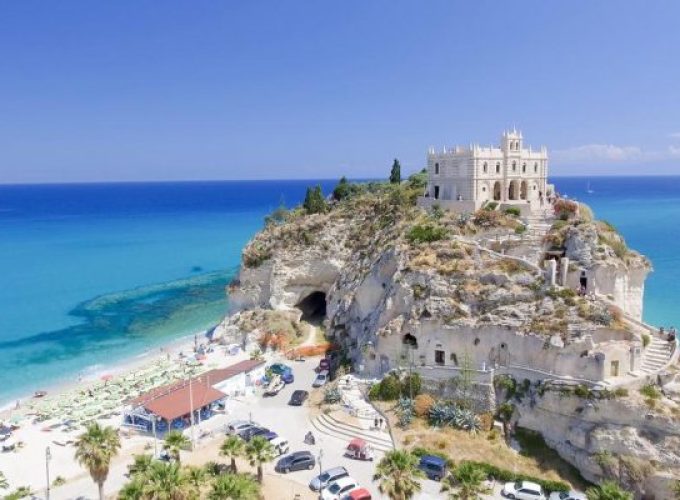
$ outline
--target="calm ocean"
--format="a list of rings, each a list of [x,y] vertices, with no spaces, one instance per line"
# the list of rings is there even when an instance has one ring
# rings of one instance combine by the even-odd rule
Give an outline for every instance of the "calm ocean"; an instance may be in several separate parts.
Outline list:
[[[94,373],[119,360],[157,348],[160,344],[213,326],[227,309],[224,288],[238,267],[241,248],[260,227],[264,216],[282,202],[289,206],[300,202],[310,181],[271,181],[263,182],[233,182],[8,186],[0,187],[0,402],[61,381],[72,380],[80,373]],[[590,204],[598,215],[620,228],[630,246],[650,256],[656,269],[646,284],[645,319],[656,324],[680,324],[676,300],[680,298],[680,258],[673,245],[680,240],[680,177],[649,177],[641,178],[554,178],[559,191]],[[326,193],[333,187],[335,181],[320,181]],[[588,180],[593,194],[586,193]]]

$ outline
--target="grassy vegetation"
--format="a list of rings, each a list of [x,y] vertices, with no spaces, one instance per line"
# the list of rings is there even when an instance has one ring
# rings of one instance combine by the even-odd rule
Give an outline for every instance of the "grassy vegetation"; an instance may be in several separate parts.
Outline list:
[[[554,451],[535,446],[525,454],[519,455],[506,444],[504,440],[498,438],[494,431],[483,431],[473,434],[467,431],[447,427],[440,429],[433,429],[422,418],[415,418],[408,429],[393,427],[396,441],[416,452],[418,449],[432,451],[436,454],[453,457],[457,463],[464,460],[482,463],[504,470],[512,463],[513,473],[526,475],[544,480],[566,482],[578,488],[584,488],[586,484],[570,465],[562,461]],[[392,403],[379,403],[390,419],[396,424],[396,415],[392,410]]]

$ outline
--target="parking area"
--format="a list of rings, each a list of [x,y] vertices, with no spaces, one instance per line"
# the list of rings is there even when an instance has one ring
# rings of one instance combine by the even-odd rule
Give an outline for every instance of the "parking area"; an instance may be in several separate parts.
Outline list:
[[[284,475],[274,471],[277,460],[264,466],[265,476],[281,476],[306,488],[311,480],[319,474],[319,465],[324,470],[339,466],[345,467],[358,484],[370,491],[374,499],[386,499],[387,497],[379,493],[377,485],[372,479],[376,464],[383,455],[380,451],[375,451],[374,461],[357,461],[344,456],[345,450],[350,438],[344,439],[319,432],[312,424],[312,420],[322,411],[309,406],[309,400],[302,406],[290,406],[288,403],[292,394],[296,390],[314,391],[312,384],[316,376],[315,370],[320,358],[308,358],[305,362],[281,360],[292,367],[295,379],[293,383],[286,385],[276,396],[263,396],[261,389],[256,395],[244,399],[230,400],[227,407],[228,412],[223,421],[244,420],[252,420],[287,439],[290,445],[290,452],[301,451],[310,451],[317,459],[316,467],[312,470],[295,471]],[[430,480],[422,480],[422,491],[413,498],[417,500],[431,500],[445,498],[445,493],[441,493],[441,483]],[[493,492],[481,497],[487,499],[500,499],[501,485],[496,485]],[[305,444],[305,435],[311,431],[316,439],[315,445]],[[295,498],[294,494],[282,492],[281,499]],[[321,465],[317,460],[322,451]]]
[[[247,420],[251,419],[275,432],[289,441],[291,452],[305,450],[310,452],[318,459],[315,469],[291,472],[286,475],[289,479],[305,486],[319,473],[319,463],[318,458],[321,454],[321,466],[324,470],[335,466],[344,466],[359,485],[371,491],[375,498],[381,498],[372,479],[375,464],[383,455],[377,451],[374,461],[358,461],[343,456],[349,439],[341,439],[321,433],[312,427],[313,412],[308,401],[301,407],[287,405],[292,393],[298,389],[313,391],[312,384],[316,376],[315,368],[318,364],[320,358],[309,358],[305,361],[285,361],[292,368],[295,378],[294,382],[285,386],[276,396],[263,397],[260,391],[257,396],[241,400],[230,400],[228,406],[228,420],[242,419]],[[311,431],[316,439],[314,446],[304,443],[305,435]],[[265,474],[278,474],[274,470],[276,461],[265,466]]]

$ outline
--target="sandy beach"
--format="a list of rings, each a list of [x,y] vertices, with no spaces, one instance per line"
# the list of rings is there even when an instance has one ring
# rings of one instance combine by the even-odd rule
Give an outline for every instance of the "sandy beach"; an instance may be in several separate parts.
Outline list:
[[[74,449],[72,445],[88,423],[94,421],[120,429],[122,447],[118,457],[114,460],[106,490],[108,495],[116,492],[125,481],[126,466],[135,454],[153,452],[153,437],[140,434],[122,425],[122,417],[125,401],[149,390],[182,379],[192,377],[211,369],[226,367],[249,357],[242,351],[235,355],[228,354],[226,346],[208,344],[204,331],[196,334],[198,344],[211,349],[198,359],[194,354],[195,336],[191,335],[174,341],[153,352],[148,352],[69,383],[48,389],[48,394],[41,398],[29,397],[21,400],[18,410],[13,403],[1,413],[3,421],[14,430],[0,445],[14,450],[0,452],[0,468],[9,482],[9,492],[25,485],[39,496],[44,496],[47,482],[46,449],[50,449],[49,474],[52,485],[50,497],[54,499],[96,496],[96,490],[88,474],[74,459]],[[214,425],[224,425],[224,414],[202,423],[199,432],[204,433]],[[54,480],[63,485],[54,487]]]

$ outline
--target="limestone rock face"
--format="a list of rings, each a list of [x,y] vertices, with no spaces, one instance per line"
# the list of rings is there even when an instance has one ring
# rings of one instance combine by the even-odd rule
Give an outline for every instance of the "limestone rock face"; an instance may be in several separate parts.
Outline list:
[[[516,424],[541,433],[548,444],[559,452],[562,457],[577,466],[582,475],[588,480],[596,483],[613,476],[640,497],[646,494],[662,491],[669,483],[658,478],[672,473],[677,475],[680,470],[680,425],[672,417],[650,409],[642,400],[631,397],[600,400],[590,400],[557,392],[548,391],[542,396],[533,393],[517,407]],[[662,495],[656,498],[669,498]]]

